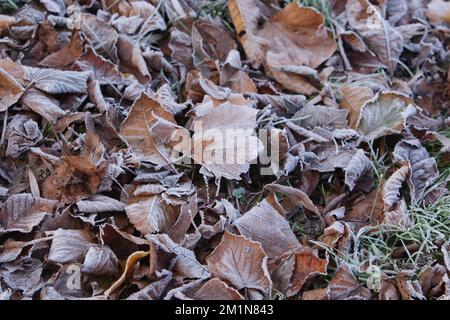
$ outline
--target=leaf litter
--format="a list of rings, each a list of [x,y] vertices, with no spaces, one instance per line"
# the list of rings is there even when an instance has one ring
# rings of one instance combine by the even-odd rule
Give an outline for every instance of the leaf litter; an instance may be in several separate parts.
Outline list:
[[[0,27],[0,299],[126,299],[133,300],[192,299],[249,300],[258,299],[332,300],[449,299],[450,195],[450,142],[449,117],[450,97],[450,4],[444,0],[396,1],[366,0],[213,0],[161,0],[77,1],[48,0],[1,4]]]

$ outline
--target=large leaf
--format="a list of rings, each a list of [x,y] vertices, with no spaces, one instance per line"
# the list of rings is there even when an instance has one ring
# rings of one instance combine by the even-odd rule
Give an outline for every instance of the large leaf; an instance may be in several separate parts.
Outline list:
[[[256,65],[265,64],[272,76],[286,88],[297,93],[312,94],[318,91],[314,84],[318,82],[318,77],[314,75],[314,68],[316,68],[333,55],[336,49],[331,32],[325,28],[324,17],[314,9],[301,6],[296,3],[289,4],[281,11],[275,14],[275,10],[259,1],[253,0],[230,0],[228,4],[231,18],[247,56]],[[260,23],[266,21],[261,28]]]
[[[85,93],[87,88],[87,80],[89,76],[89,72],[64,71],[53,69],[42,69],[30,67],[24,67],[26,80],[32,82],[36,88],[48,93],[53,94],[80,93]]]
[[[127,215],[131,222],[136,228],[139,231],[144,235],[157,232],[165,232],[175,223],[178,217],[178,213],[175,208],[165,202],[158,194],[149,198],[144,201],[128,205],[125,209]]]
[[[378,94],[372,99],[367,102],[362,106],[360,116],[357,127],[358,132],[365,136],[367,140],[374,140],[380,137],[401,132],[404,127],[405,120],[409,114],[415,113],[415,106],[410,98],[401,94],[393,92],[383,92]]]
[[[49,262],[64,264],[74,262],[82,262],[86,252],[92,243],[92,237],[90,233],[84,230],[73,230],[57,229],[53,235],[53,238],[48,258]]]
[[[221,243],[215,249],[206,259],[207,264],[209,269],[213,275],[221,279],[229,282],[238,290],[245,288],[259,290],[266,294],[268,293],[271,287],[271,282],[267,267],[267,257],[260,244],[249,239],[243,236],[237,236],[225,231]]]
[[[288,222],[284,217],[269,204],[267,200],[264,200],[239,218],[235,223],[240,232],[240,233],[253,240],[261,243],[264,250],[271,259],[279,256],[286,252],[291,250],[297,247],[299,243],[296,237],[292,231]]]
[[[0,234],[7,232],[18,231],[24,233],[28,233],[32,231],[33,227],[40,223],[46,215],[51,213],[58,201],[54,201],[42,198],[36,197],[30,194],[18,194],[10,197],[7,200],[3,205],[0,216]]]
[[[170,141],[171,135],[177,126],[172,114],[157,102],[144,93],[140,97],[132,106],[128,116],[122,124],[120,132],[121,137],[125,140],[137,157],[144,161],[148,161],[161,166],[166,166],[171,164],[171,145],[162,141]],[[163,121],[169,129],[165,136],[157,136],[155,125],[159,121]],[[172,126],[171,131],[169,126]]]
[[[193,156],[195,161],[202,164],[207,173],[213,174],[217,178],[224,177],[228,179],[233,179],[240,180],[240,175],[248,171],[250,162],[256,159],[262,148],[262,144],[253,132],[256,126],[256,117],[258,110],[254,109],[248,105],[235,105],[228,103],[224,103],[217,107],[207,109],[205,114],[194,119]]]
[[[58,119],[64,116],[66,112],[60,108],[60,105],[58,100],[43,92],[34,88],[31,88],[25,92],[22,98],[22,103],[29,108],[41,116],[45,119],[52,123],[56,123]]]

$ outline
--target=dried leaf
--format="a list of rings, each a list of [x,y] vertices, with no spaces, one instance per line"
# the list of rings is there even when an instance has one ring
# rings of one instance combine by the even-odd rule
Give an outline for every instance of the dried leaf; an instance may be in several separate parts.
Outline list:
[[[347,167],[345,170],[345,184],[349,187],[351,192],[355,187],[365,192],[369,192],[372,188],[373,184],[373,165],[370,159],[366,156],[362,150],[359,150],[356,154],[349,162]]]
[[[75,262],[82,262],[84,257],[92,242],[92,236],[87,231],[83,230],[71,230],[57,229],[53,235],[53,238],[49,253],[48,260],[53,263],[58,263],[63,264]]]
[[[11,75],[6,71],[0,67],[0,112],[7,110],[10,106],[17,102],[24,90],[21,84]]]
[[[82,270],[84,272],[95,275],[116,276],[119,271],[118,262],[117,258],[114,253],[109,247],[105,246],[90,246],[87,251],[84,260]]]
[[[170,140],[171,134],[177,127],[176,123],[171,113],[161,105],[146,94],[142,94],[138,100],[132,106],[128,116],[122,124],[120,132],[121,136],[133,150],[134,154],[144,161],[148,161],[161,166],[165,166],[171,163],[170,157],[171,149],[170,145],[162,143],[161,141]],[[172,131],[168,132],[166,137],[159,137],[156,139],[152,131],[154,126],[159,121],[165,121],[168,125],[172,125]]]
[[[287,220],[282,216],[265,200],[264,200],[239,218],[235,223],[241,234],[255,241],[260,242],[264,250],[270,258],[275,258],[297,247],[299,243],[296,237],[292,231]]]
[[[166,232],[176,221],[178,217],[177,209],[166,203],[160,196],[156,195],[143,201],[131,204],[125,207],[125,210],[129,219],[138,231],[145,235],[157,232]]]
[[[89,72],[64,71],[53,69],[42,69],[30,67],[24,67],[26,80],[32,82],[36,88],[48,93],[53,94],[80,93],[85,93],[87,88],[87,80],[89,76]]]
[[[80,212],[87,213],[105,212],[112,211],[122,211],[125,209],[125,205],[121,202],[112,198],[102,195],[95,195],[89,199],[78,201],[76,204]]]
[[[266,295],[270,291],[271,283],[267,267],[267,257],[260,244],[250,240],[243,236],[237,236],[225,231],[221,243],[215,249],[206,259],[207,264],[209,269],[213,275],[221,279],[228,281],[238,290],[245,288],[259,290]]]
[[[389,177],[385,183],[383,191],[383,199],[386,207],[391,208],[395,206],[400,199],[400,190],[403,184],[406,180],[410,172],[409,166],[403,166],[397,170]]]
[[[44,217],[52,212],[57,202],[43,198],[35,197],[30,194],[18,194],[9,197],[2,206],[0,217],[0,233],[16,231],[24,233],[28,233],[32,231],[33,227],[40,223]]]
[[[358,121],[357,129],[359,133],[365,136],[367,140],[374,140],[380,137],[401,132],[404,127],[405,120],[410,114],[415,112],[415,106],[409,98],[401,94],[393,92],[385,92],[377,94],[372,100],[370,100],[362,106],[360,117]]]

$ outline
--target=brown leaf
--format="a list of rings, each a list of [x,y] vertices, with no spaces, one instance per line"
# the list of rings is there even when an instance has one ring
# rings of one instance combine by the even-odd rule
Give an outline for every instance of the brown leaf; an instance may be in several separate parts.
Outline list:
[[[125,209],[125,205],[121,202],[115,199],[102,195],[95,195],[88,199],[78,201],[76,204],[80,212],[87,213],[103,212],[114,211],[122,211]]]
[[[120,288],[125,281],[133,274],[135,267],[135,266],[138,262],[140,260],[148,256],[150,252],[142,251],[136,251],[129,256],[126,261],[125,268],[121,276],[105,291],[104,295],[107,297],[111,295]]]
[[[262,147],[262,143],[254,133],[254,129],[256,126],[256,117],[258,110],[254,109],[248,105],[234,105],[227,102],[217,107],[208,107],[201,116],[197,116],[194,120],[193,153],[193,157],[196,162],[203,164],[202,172],[211,174],[218,178],[223,177],[228,179],[241,180],[240,175],[249,170],[249,163],[257,158],[258,154]],[[196,151],[202,146],[200,152]],[[242,141],[246,141],[245,145]],[[230,147],[230,140],[232,143]]]
[[[135,101],[129,112],[128,116],[122,124],[120,132],[121,137],[125,140],[132,150],[135,155],[144,161],[148,161],[161,166],[166,166],[171,163],[170,156],[171,149],[170,145],[159,142],[162,140],[170,139],[170,136],[177,126],[172,114],[162,106],[146,94],[142,94],[139,99]],[[152,131],[152,127],[159,121],[164,121],[173,126],[172,132],[169,132],[167,137],[157,137],[161,139],[156,139]]]
[[[395,70],[401,54],[403,51],[403,39],[400,33],[385,20],[381,17],[380,13],[374,13],[369,10],[370,2],[367,0],[349,0],[346,4],[346,13],[351,27],[355,29],[360,34],[370,50],[372,50],[380,61],[386,65],[391,74],[393,74]],[[374,27],[370,27],[373,22],[369,19],[372,19],[371,12],[379,17],[376,22],[381,25]]]
[[[122,77],[116,65],[102,57],[98,55],[92,47],[88,47],[85,53],[75,61],[74,66],[76,70],[90,72],[91,74],[91,78],[98,81],[100,85],[111,84],[118,84],[122,83]]]
[[[73,63],[81,56],[83,52],[84,42],[79,31],[75,31],[72,35],[71,40],[69,44],[63,47],[58,51],[44,58],[38,65],[42,66],[49,68],[60,68],[65,67]]]
[[[335,275],[331,281],[329,285],[330,295],[330,300],[370,300],[371,296],[370,290],[360,285],[357,280],[350,268],[346,264],[341,264]]]
[[[371,161],[364,153],[364,151],[360,150],[356,154],[349,162],[347,167],[345,170],[345,184],[349,187],[351,192],[355,187],[365,192],[368,192],[372,189],[374,181],[373,177],[374,171],[374,166]]]
[[[233,0],[228,2],[230,14],[241,42],[248,58],[257,66],[262,63],[266,64],[272,76],[286,88],[297,93],[311,94],[318,91],[308,80],[309,76],[298,70],[305,66],[315,69],[334,54],[336,47],[331,32],[326,29],[323,16],[314,9],[301,6],[295,3],[291,3],[278,13],[269,17],[273,9],[265,7],[258,1],[252,0]],[[265,15],[268,19],[261,28],[258,24],[261,19]]]
[[[450,23],[450,3],[443,0],[432,0],[428,5],[427,7],[426,14],[432,23],[437,25],[439,24],[446,23]]]
[[[89,72],[64,71],[53,69],[42,69],[30,67],[24,67],[26,80],[33,82],[35,87],[47,93],[54,94],[79,93],[85,93],[87,88],[87,80],[89,76]]]
[[[437,179],[439,175],[435,158],[429,156],[428,151],[421,144],[419,140],[415,139],[406,139],[401,141],[395,146],[394,155],[395,160],[400,163],[407,163],[410,169],[410,175],[408,179],[408,183],[410,190],[413,203],[414,202],[422,200],[423,195],[428,187]]]
[[[291,229],[288,221],[265,200],[263,201],[246,213],[241,216],[235,223],[241,234],[255,241],[260,242],[264,250],[270,258],[275,258],[295,248],[299,245],[298,241]]]
[[[349,127],[353,129],[357,129],[357,123],[360,116],[360,111],[363,105],[374,96],[373,92],[370,88],[366,87],[351,85],[344,85],[341,90],[342,90],[342,101],[340,105],[342,109],[343,108],[349,111]]]
[[[48,121],[52,123],[56,123],[58,119],[64,116],[67,112],[60,108],[60,104],[58,100],[43,92],[35,88],[31,88],[26,91],[23,96],[21,100],[24,105],[41,116]]]
[[[126,300],[157,300],[161,298],[161,296],[171,280],[172,280],[172,273],[164,269],[161,273],[160,278],[143,288],[139,291],[132,294]]]
[[[43,137],[36,122],[26,117],[20,116],[14,118],[8,125],[6,128],[5,135],[7,142],[6,155],[14,158],[18,158],[23,152],[27,151],[41,141]]]
[[[155,235],[150,235],[146,237],[155,243],[159,249],[167,253],[175,253],[176,256],[172,262],[173,264],[173,269],[171,269],[175,277],[183,279],[185,278],[198,279],[205,279],[209,277],[210,273],[205,266],[199,263],[193,251],[190,250],[172,241],[167,234],[159,234]]]
[[[118,262],[117,258],[114,253],[109,247],[105,246],[90,246],[85,255],[82,270],[84,272],[95,275],[116,276],[119,271]]]
[[[217,278],[213,278],[204,284],[194,295],[194,299],[199,300],[243,300],[243,298],[239,292],[226,284],[226,283]]]
[[[34,197],[30,194],[18,194],[9,197],[2,206],[0,217],[0,233],[4,233],[8,232],[17,231],[24,233],[28,233],[32,231],[33,227],[40,223],[46,215],[51,214],[57,202],[39,197]]]
[[[159,196],[155,195],[143,201],[131,204],[125,207],[125,210],[130,221],[141,234],[145,236],[145,235],[157,232],[165,232],[171,228],[177,219],[179,214],[175,207],[168,204]]]
[[[270,290],[272,284],[269,275],[267,267],[267,256],[259,243],[250,240],[243,236],[237,236],[225,231],[221,243],[215,249],[206,259],[207,264],[209,269],[214,276],[229,282],[238,290],[245,288],[250,289],[260,290],[263,294],[267,294]]]
[[[327,271],[328,259],[321,259],[317,257],[317,255],[311,252],[296,252],[295,255],[295,265],[292,277],[292,287],[290,287],[288,291],[289,297],[299,291],[308,280],[318,275],[326,275]]]
[[[84,230],[70,230],[58,229],[53,233],[53,238],[48,257],[48,261],[53,263],[57,263],[64,264],[74,262],[82,262],[83,259],[88,249],[92,243],[92,237],[90,233]]]
[[[294,188],[280,185],[278,184],[271,184],[266,186],[266,188],[274,192],[278,192],[286,196],[287,196],[288,200],[293,203],[297,206],[301,206],[305,208],[310,211],[314,212],[318,217],[322,219],[321,215],[318,209],[311,200],[304,192],[299,189]]]
[[[414,113],[416,109],[415,105],[411,99],[401,94],[394,92],[384,92],[376,95],[373,99],[368,101],[362,106],[360,116],[357,127],[358,132],[364,135],[367,140],[374,140],[380,137],[391,134],[400,133],[404,126],[407,116]]]
[[[106,55],[108,57],[114,62],[118,62],[117,49],[118,32],[111,26],[100,20],[95,16],[91,14],[82,13],[80,18],[81,20],[81,30],[93,48],[96,48],[97,53]]]
[[[0,67],[0,112],[7,110],[9,106],[10,106],[17,102],[24,90],[21,84],[11,75],[6,71]]]
[[[383,191],[383,198],[385,205],[388,210],[396,205],[400,199],[400,190],[403,184],[406,180],[410,172],[409,166],[403,166],[397,170],[386,180]]]

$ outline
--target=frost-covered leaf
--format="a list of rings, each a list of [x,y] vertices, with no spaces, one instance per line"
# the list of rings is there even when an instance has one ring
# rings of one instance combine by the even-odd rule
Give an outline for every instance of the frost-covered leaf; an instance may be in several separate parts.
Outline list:
[[[21,84],[11,75],[6,71],[0,67],[0,112],[7,110],[9,106],[10,106],[17,102],[24,90]]]
[[[257,158],[258,154],[262,149],[262,144],[254,132],[256,125],[256,117],[258,110],[252,108],[248,105],[235,105],[228,103],[224,103],[217,107],[208,109],[205,115],[199,116],[194,119],[194,132],[193,141],[194,159],[197,163],[201,163],[206,172],[211,174],[218,178],[223,177],[229,179],[240,180],[240,175],[249,170],[249,163]],[[195,151],[201,146],[204,148],[199,152]]]
[[[114,276],[118,274],[119,270],[118,260],[115,254],[109,247],[105,246],[90,246],[87,251],[84,260],[83,264],[82,271],[88,273],[88,274],[99,275]]]
[[[24,117],[15,117],[8,125],[6,129],[5,134],[7,141],[6,155],[11,157],[18,158],[23,152],[27,151],[32,147],[36,145],[43,137],[41,133],[37,123],[31,119]]]
[[[329,285],[330,295],[330,300],[369,300],[371,296],[370,290],[365,287],[361,286],[350,268],[343,262],[340,267],[339,267]]]
[[[311,200],[304,192],[299,189],[294,188],[280,185],[278,184],[270,184],[265,187],[274,192],[280,193],[286,196],[288,200],[298,206],[302,206],[308,210],[313,212],[320,217],[320,213],[318,209]]]
[[[102,21],[98,19],[95,15],[84,13],[82,13],[80,19],[81,19],[80,24],[82,32],[85,34],[88,40],[92,47],[96,48],[97,53],[106,55],[108,57],[114,62],[118,62],[117,49],[118,33],[113,27]]]
[[[224,282],[217,278],[213,278],[204,284],[194,295],[194,299],[199,300],[243,300],[243,298],[239,292],[228,285]]]
[[[365,192],[369,192],[373,185],[373,165],[369,158],[368,159],[363,150],[357,152],[355,156],[350,160],[346,169],[345,170],[345,184],[349,187],[351,192],[355,187]]]
[[[178,215],[177,209],[164,201],[158,194],[143,201],[131,204],[125,207],[125,210],[129,219],[138,231],[145,235],[157,232],[165,232],[176,222]]]
[[[53,94],[80,93],[85,93],[87,88],[87,80],[89,76],[89,72],[65,71],[54,69],[42,69],[26,66],[28,67],[24,67],[26,80],[32,82],[36,88],[48,93]]]
[[[49,254],[48,259],[50,262],[63,264],[75,262],[82,262],[85,255],[87,251],[92,244],[92,237],[90,233],[84,230],[71,230],[59,229],[54,232]]]
[[[406,139],[401,141],[395,146],[394,155],[395,160],[399,163],[407,162],[411,171],[408,182],[413,202],[421,201],[426,189],[435,182],[439,175],[437,167],[436,159],[430,156],[427,150],[421,144],[419,140],[415,139]]]
[[[364,135],[367,140],[374,140],[380,137],[391,134],[400,133],[404,127],[405,119],[416,111],[415,106],[411,99],[401,94],[393,92],[384,92],[376,95],[373,99],[368,101],[362,106],[360,116],[357,127],[357,131],[361,134]]]
[[[304,120],[300,120],[299,122],[301,126],[313,129],[313,128],[317,127],[332,128],[339,129],[347,127],[347,119],[348,111],[336,108],[321,106],[318,105],[314,106],[308,106],[302,109],[295,114],[293,118],[304,118]]]
[[[171,164],[171,148],[170,144],[163,141],[169,141],[173,132],[177,127],[176,123],[171,113],[161,105],[146,94],[142,94],[139,99],[135,101],[126,119],[122,124],[120,132],[121,137],[125,140],[137,157],[141,158],[142,160],[151,162],[161,166],[166,166]],[[167,128],[164,136],[162,136],[163,132],[155,132],[155,125],[159,122],[164,122]],[[161,134],[158,137],[157,133]]]
[[[356,30],[360,34],[370,50],[374,52],[378,59],[387,67],[391,74],[393,74],[399,61],[400,56],[403,51],[403,40],[402,35],[383,18],[380,12],[374,12],[375,8],[368,0],[349,0],[346,4],[346,12],[350,26]],[[378,19],[374,20],[374,14]]]
[[[56,123],[58,119],[64,116],[66,112],[60,108],[60,104],[58,100],[43,92],[34,88],[33,88],[26,91],[23,96],[21,100],[23,104],[41,116],[45,119],[52,123]]]
[[[9,197],[3,205],[1,210],[0,219],[0,233],[16,231],[24,233],[28,233],[32,231],[33,227],[40,223],[44,217],[52,212],[57,202],[52,200],[36,197],[30,194],[18,194]]]
[[[209,277],[210,273],[207,268],[198,261],[196,257],[194,252],[174,242],[165,234],[160,234],[156,235],[150,235],[146,237],[152,241],[162,250],[167,253],[175,253],[176,255],[173,261],[173,267],[172,271],[174,274],[174,276],[182,279],[186,278],[190,278],[205,279]]]
[[[123,203],[115,199],[102,195],[95,195],[90,198],[85,200],[81,200],[76,203],[79,210],[84,213],[106,212],[109,211],[123,211],[125,207]]]
[[[151,283],[137,292],[130,295],[126,300],[158,300],[161,296],[171,280],[172,280],[172,273],[166,270],[162,270],[161,274],[159,279]]]
[[[75,65],[76,69],[83,71],[90,72],[93,79],[98,81],[100,85],[109,84],[118,84],[122,83],[122,77],[116,65],[96,53],[96,52],[92,47],[88,47],[86,51],[80,58],[76,60]]]
[[[32,296],[43,284],[41,277],[43,269],[43,264],[39,259],[33,258],[25,258],[16,262],[7,263],[3,266],[4,270],[0,272],[4,281],[8,286],[14,290],[21,290],[25,296]]]
[[[260,290],[264,294],[268,293],[272,285],[267,267],[267,257],[260,244],[249,239],[243,236],[237,236],[225,231],[221,243],[215,249],[206,259],[208,268],[214,276],[231,283],[235,289],[239,290],[244,288]]]
[[[384,185],[383,192],[383,199],[385,204],[388,208],[392,208],[400,199],[400,190],[403,184],[406,180],[410,172],[409,166],[403,166],[394,172],[387,180]]]
[[[241,216],[235,223],[241,234],[255,241],[260,242],[264,250],[271,259],[279,256],[286,252],[291,250],[298,246],[298,240],[292,231],[288,222],[283,216],[269,204],[267,200],[263,200],[263,201],[246,213]]]

